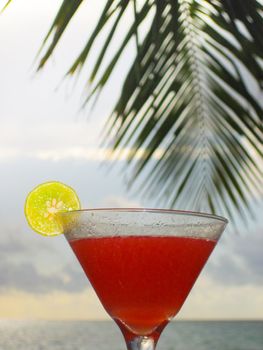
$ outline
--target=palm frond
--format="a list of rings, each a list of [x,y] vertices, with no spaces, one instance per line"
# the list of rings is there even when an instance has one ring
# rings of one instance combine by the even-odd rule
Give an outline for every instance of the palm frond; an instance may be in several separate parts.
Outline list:
[[[136,0],[108,0],[95,27],[84,48],[70,68],[67,74],[74,74],[82,69],[98,36],[107,26],[108,34],[98,54],[93,70],[87,80],[91,92],[86,99],[86,104],[103,89],[130,42],[134,41],[137,54],[123,83],[122,92],[106,125],[104,141],[117,157],[129,147],[130,151],[127,161],[130,178],[130,185],[134,184],[143,196],[153,196],[159,204],[172,207],[179,206],[186,209],[208,210],[233,217],[233,212],[248,210],[254,193],[263,196],[262,170],[263,141],[263,35],[262,2],[257,0],[145,0],[140,6]],[[39,67],[44,65],[52,53],[68,24],[81,3],[80,0],[64,0],[56,18],[44,42],[44,52]],[[134,19],[127,29],[115,52],[109,51],[109,46],[119,30],[124,30],[119,24],[132,6]],[[45,41],[54,33],[52,43],[45,49]],[[149,22],[146,31],[144,24]]]
[[[0,14],[5,10],[12,1],[13,0],[6,0],[5,3],[0,5]]]
[[[78,9],[83,0],[76,0],[72,1],[68,0],[64,0],[54,20],[52,25],[43,42],[42,47],[40,48],[40,52],[44,46],[51,35],[54,34],[53,39],[51,43],[46,51],[44,56],[41,59],[39,65],[39,69],[42,68],[49,58],[69,23]]]

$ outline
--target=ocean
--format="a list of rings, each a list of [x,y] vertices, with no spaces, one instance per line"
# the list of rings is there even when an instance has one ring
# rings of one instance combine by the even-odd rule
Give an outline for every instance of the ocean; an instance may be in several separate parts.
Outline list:
[[[117,327],[113,322],[104,321],[23,321],[0,320],[0,350],[86,350],[90,349],[95,350],[125,350],[125,343]],[[176,321],[170,323],[164,331],[156,348],[161,350],[263,350],[263,321]]]

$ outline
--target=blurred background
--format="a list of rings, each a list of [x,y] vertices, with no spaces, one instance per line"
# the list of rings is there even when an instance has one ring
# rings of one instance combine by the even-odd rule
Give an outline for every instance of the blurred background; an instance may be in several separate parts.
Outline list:
[[[156,196],[142,196],[139,190],[126,188],[133,172],[126,165],[127,154],[113,154],[105,152],[111,141],[110,135],[107,144],[101,145],[105,125],[121,93],[122,85],[136,55],[135,40],[128,46],[91,112],[89,107],[81,109],[89,88],[85,87],[88,75],[96,62],[97,52],[105,42],[106,34],[101,34],[92,50],[88,63],[78,77],[63,77],[87,41],[105,5],[103,1],[85,1],[64,34],[55,51],[42,69],[36,73],[37,67],[44,53],[37,54],[61,4],[58,0],[37,1],[29,0],[18,1],[14,0],[0,16],[0,118],[1,122],[0,135],[0,190],[2,203],[0,213],[0,319],[87,320],[103,320],[108,318],[63,237],[47,238],[37,235],[26,224],[23,211],[24,201],[29,191],[41,182],[55,179],[70,185],[78,192],[83,207],[161,207],[170,207],[170,201],[156,201]],[[262,193],[254,187],[248,197],[249,207],[254,215],[247,215],[248,211],[232,210],[231,222],[179,315],[179,319],[206,320],[259,320],[263,318],[263,222],[262,218],[263,206]],[[121,40],[117,33],[109,49],[111,57]],[[121,24],[124,31],[133,21],[133,12],[129,11],[126,22]],[[258,169],[262,172],[263,162],[258,153],[253,150]],[[145,171],[137,182],[141,183],[148,177]],[[259,101],[263,95],[256,91]],[[235,207],[230,199],[229,208]],[[53,41],[48,37],[47,46]],[[176,202],[173,207],[179,208]]]

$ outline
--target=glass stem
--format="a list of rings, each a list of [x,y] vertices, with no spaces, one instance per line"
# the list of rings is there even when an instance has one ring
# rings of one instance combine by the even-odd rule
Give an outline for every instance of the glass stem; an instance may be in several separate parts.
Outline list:
[[[161,324],[150,333],[146,335],[140,335],[133,332],[123,323],[115,318],[115,321],[119,327],[124,337],[127,346],[127,350],[155,350],[156,345],[163,330],[168,323],[168,320],[163,321]]]
[[[152,337],[144,336],[138,336],[128,341],[127,342],[127,349],[130,350],[154,350],[155,348],[156,343],[154,339]]]

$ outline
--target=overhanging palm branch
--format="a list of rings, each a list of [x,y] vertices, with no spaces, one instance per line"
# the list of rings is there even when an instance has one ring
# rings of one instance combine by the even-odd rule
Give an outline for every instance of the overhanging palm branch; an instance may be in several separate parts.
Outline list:
[[[108,0],[86,45],[68,71],[67,75],[73,75],[80,71],[88,60],[90,52],[100,33],[107,29],[108,33],[97,55],[97,60],[87,81],[91,92],[87,96],[85,104],[96,98],[103,89],[131,41],[135,43],[137,54],[123,83],[122,92],[106,125],[105,141],[117,158],[128,148],[130,152],[127,159],[131,185],[135,183],[143,195],[153,196],[160,205],[190,209],[207,210],[231,216],[235,210],[242,214],[243,209],[249,209],[253,193],[263,194],[262,150],[263,130],[262,116],[263,96],[262,92],[263,80],[263,10],[262,1],[252,0]],[[45,65],[69,23],[81,4],[82,0],[64,0],[44,43],[39,68]],[[123,27],[120,23],[131,9],[134,17],[116,51],[108,50],[112,41]],[[51,43],[46,45],[51,36]]]

